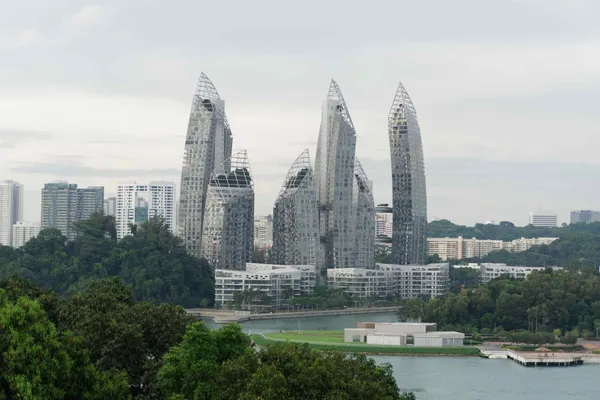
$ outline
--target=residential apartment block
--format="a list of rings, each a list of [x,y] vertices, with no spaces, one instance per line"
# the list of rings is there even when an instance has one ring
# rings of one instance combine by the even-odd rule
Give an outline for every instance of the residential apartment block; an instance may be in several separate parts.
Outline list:
[[[391,241],[393,230],[393,208],[386,204],[380,204],[375,207],[376,228],[375,231],[376,241],[382,241],[386,242]]]
[[[257,247],[263,249],[271,248],[273,244],[273,217],[270,215],[266,216],[254,216],[254,247]]]
[[[11,246],[13,237],[13,227],[16,222],[22,219],[23,213],[23,186],[18,182],[10,180],[6,180],[4,181],[0,181],[0,245],[7,246]]]
[[[316,284],[316,277],[315,266],[291,266],[267,264],[259,264],[247,263],[245,271],[221,269],[215,269],[215,307],[226,308],[234,302],[236,293],[256,292],[256,296],[249,298],[243,308],[250,309],[279,308],[285,305],[285,301],[292,296],[308,295],[312,293]]]
[[[104,193],[104,188],[100,187],[78,188],[78,184],[71,184],[65,181],[44,184],[42,191],[41,218],[41,228],[54,228],[59,229],[64,236],[69,240],[73,240],[77,234],[72,224],[81,220],[89,219],[93,213],[103,213]]]
[[[493,251],[504,250],[511,252],[520,252],[525,251],[534,246],[541,245],[548,245],[559,238],[552,237],[530,238],[522,238],[511,241],[491,240],[485,240],[473,238],[467,239],[459,236],[458,238],[427,238],[427,255],[431,256],[436,254],[440,257],[442,261],[451,260],[460,260],[466,258],[478,258],[483,257]]]
[[[480,279],[483,284],[501,276],[507,276],[516,279],[525,279],[528,275],[534,271],[541,271],[545,270],[545,267],[508,266],[503,263],[482,263],[480,266]],[[562,267],[551,267],[555,270],[562,270]]]
[[[31,239],[37,236],[40,230],[40,225],[38,224],[23,221],[19,221],[13,225],[12,245],[14,248],[18,248],[22,246],[26,243]]]
[[[116,220],[117,238],[120,239],[131,234],[130,226],[147,221],[154,217],[160,217],[164,218],[169,228],[169,232],[173,232],[175,220],[175,186],[174,182],[154,181],[147,184],[139,184],[135,182],[125,183],[117,185],[116,208]]]
[[[104,209],[104,215],[109,216],[116,216],[117,200],[118,199],[115,196],[109,197],[104,200],[103,211]]]
[[[583,223],[587,223],[600,222],[600,211],[584,210],[580,210],[576,211],[571,211],[570,216],[570,224]]]
[[[342,289],[351,296],[369,298],[369,297],[380,298],[395,296],[402,298],[417,298],[422,296],[437,297],[446,294],[449,288],[449,264],[445,263],[422,265],[405,265],[383,264],[377,263],[375,269],[351,268],[328,269],[327,273],[328,277],[328,285]]]

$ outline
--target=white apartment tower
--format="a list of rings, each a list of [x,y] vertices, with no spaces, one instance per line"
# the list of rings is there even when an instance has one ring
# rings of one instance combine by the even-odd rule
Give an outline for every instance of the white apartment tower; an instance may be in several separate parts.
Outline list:
[[[41,225],[23,221],[19,221],[13,225],[13,230],[12,245],[15,249],[21,247],[31,239],[37,236],[40,230],[40,226]]]
[[[175,209],[175,186],[174,182],[154,181],[147,184],[139,184],[135,182],[119,184],[117,188],[116,205],[116,218],[117,238],[120,239],[131,234],[130,225],[144,222],[156,217],[160,217],[164,218],[169,228],[169,232],[173,232],[175,219],[174,211]]]
[[[270,215],[266,216],[254,216],[254,246],[262,249],[271,248],[273,244],[273,217]]]
[[[18,182],[10,180],[3,181],[0,181],[0,245],[7,246],[12,246],[13,225],[18,221],[22,219],[23,207],[23,186]]]
[[[104,211],[104,215],[109,216],[116,216],[116,212],[117,198],[113,196],[114,197],[109,197],[104,200],[104,205],[103,209]]]

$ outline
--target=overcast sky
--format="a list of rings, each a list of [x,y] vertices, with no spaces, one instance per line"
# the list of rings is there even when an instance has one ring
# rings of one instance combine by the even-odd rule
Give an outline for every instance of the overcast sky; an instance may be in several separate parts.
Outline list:
[[[170,180],[179,183],[188,113],[196,83],[201,70],[211,78],[223,99],[234,136],[234,150],[247,149],[256,183],[256,213],[269,214],[290,164],[302,150],[308,147],[314,160],[321,110],[331,77],[339,83],[358,133],[357,154],[374,186],[376,203],[392,202],[387,117],[398,81],[402,81],[415,103],[420,123],[426,164],[429,219],[444,218],[461,223],[508,220],[525,225],[529,211],[542,209],[559,212],[559,221],[567,221],[569,209],[600,209],[600,111],[600,24],[600,2],[596,0],[401,0],[371,1],[305,0],[293,3],[279,0],[228,1],[98,0],[94,3],[72,0],[23,0],[3,2],[0,12],[0,179],[16,179],[26,185],[25,218],[40,221],[40,189],[44,182],[62,179],[84,186],[104,184],[107,193],[114,193],[118,181]]]

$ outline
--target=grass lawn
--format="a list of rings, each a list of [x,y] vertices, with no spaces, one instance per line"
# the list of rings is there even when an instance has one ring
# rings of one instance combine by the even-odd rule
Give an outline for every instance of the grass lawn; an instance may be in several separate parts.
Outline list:
[[[273,333],[265,334],[268,338],[293,341],[304,342],[336,343],[344,343],[344,335],[343,331],[290,331],[291,332],[279,333]]]
[[[307,332],[299,333],[294,332],[274,334],[266,334],[267,338],[260,335],[251,335],[254,342],[258,345],[265,345],[285,341],[289,341],[299,343],[305,343],[312,349],[338,351],[349,353],[357,353],[407,355],[480,355],[479,348],[469,347],[442,347],[438,348],[430,347],[393,346],[370,345],[363,343],[343,343],[343,333],[338,341],[334,341],[339,334],[328,334],[332,331],[318,331],[319,334],[315,333],[309,334]]]

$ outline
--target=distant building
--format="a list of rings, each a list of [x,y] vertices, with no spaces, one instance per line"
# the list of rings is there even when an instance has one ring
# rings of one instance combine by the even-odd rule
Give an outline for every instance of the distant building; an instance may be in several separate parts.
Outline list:
[[[370,298],[384,298],[390,296],[396,296],[402,298],[415,298],[423,296],[435,297],[445,295],[449,289],[449,264],[445,263],[422,265],[398,265],[377,263],[375,269],[351,268],[327,269],[328,283],[331,287],[340,288],[346,293],[353,297]]]
[[[290,266],[266,264],[259,264],[247,263],[245,271],[224,269],[215,269],[215,306],[221,308],[226,308],[234,302],[236,293],[246,293],[253,292],[257,295],[247,299],[244,308],[249,309],[279,308],[285,305],[285,301],[293,296],[299,296],[311,294],[314,290],[316,279],[315,266]]]
[[[530,212],[529,217],[529,224],[538,227],[556,227],[558,224],[557,217],[557,213],[545,212]]]
[[[89,187],[87,188],[79,188],[77,191],[78,202],[77,209],[77,215],[76,217],[78,221],[89,219],[94,213],[102,213],[104,208],[104,187]]]
[[[139,184],[135,182],[125,183],[117,185],[116,208],[116,220],[117,238],[120,239],[131,234],[130,226],[145,222],[154,217],[163,217],[169,228],[169,232],[173,232],[174,228],[175,216],[174,212],[175,204],[175,186],[174,182],[154,181],[147,184]]]
[[[376,237],[376,241],[381,241],[386,242],[391,241],[393,229],[393,208],[386,204],[380,204],[375,207],[376,224],[376,228],[375,233]]]
[[[104,215],[109,216],[116,216],[117,200],[118,199],[114,196],[112,197],[108,197],[108,198],[104,200],[104,205],[103,207],[104,211]]]
[[[254,193],[253,180],[246,151],[240,151],[225,161],[213,171],[209,179],[203,226],[201,254],[215,269],[224,268],[243,270],[247,262],[251,261],[253,249],[254,227]]]
[[[571,211],[570,216],[570,224],[583,223],[587,223],[600,222],[600,211],[584,210],[580,210],[576,211]]]
[[[41,225],[23,221],[19,221],[13,225],[13,232],[12,245],[15,249],[21,247],[31,239],[37,236],[40,230],[40,226]]]
[[[274,206],[273,219],[273,246],[271,254],[273,261],[279,264],[292,265],[306,264],[311,265],[319,265],[318,251],[320,251],[318,209],[313,171],[308,149],[305,149],[296,159],[288,171]],[[319,273],[319,279],[325,281],[326,269],[320,268]]]
[[[10,180],[6,180],[4,181],[0,181],[0,245],[7,246],[11,246],[13,238],[13,227],[16,222],[22,219],[23,213],[23,186],[18,182]]]
[[[89,219],[93,213],[103,213],[104,193],[104,188],[100,187],[78,188],[78,184],[71,184],[65,181],[60,181],[46,184],[42,190],[41,219],[41,229],[52,228],[59,229],[64,236],[69,240],[73,240],[77,234],[72,224],[81,220]]]
[[[485,240],[473,238],[467,239],[460,236],[456,238],[427,238],[427,252],[428,256],[438,255],[442,261],[451,260],[460,260],[464,258],[481,258],[493,251],[504,250],[511,252],[520,252],[525,251],[534,246],[541,245],[548,245],[559,238],[554,237],[526,238],[516,239],[512,241],[490,240]]]
[[[532,271],[541,271],[545,270],[545,267],[536,267],[514,266],[508,266],[503,263],[482,263],[480,266],[480,279],[482,283],[486,283],[498,277],[505,276],[516,279],[525,279]],[[562,267],[551,267],[555,270],[562,270]]]
[[[270,215],[266,216],[254,216],[254,246],[262,249],[271,248],[273,244],[273,217]]]

